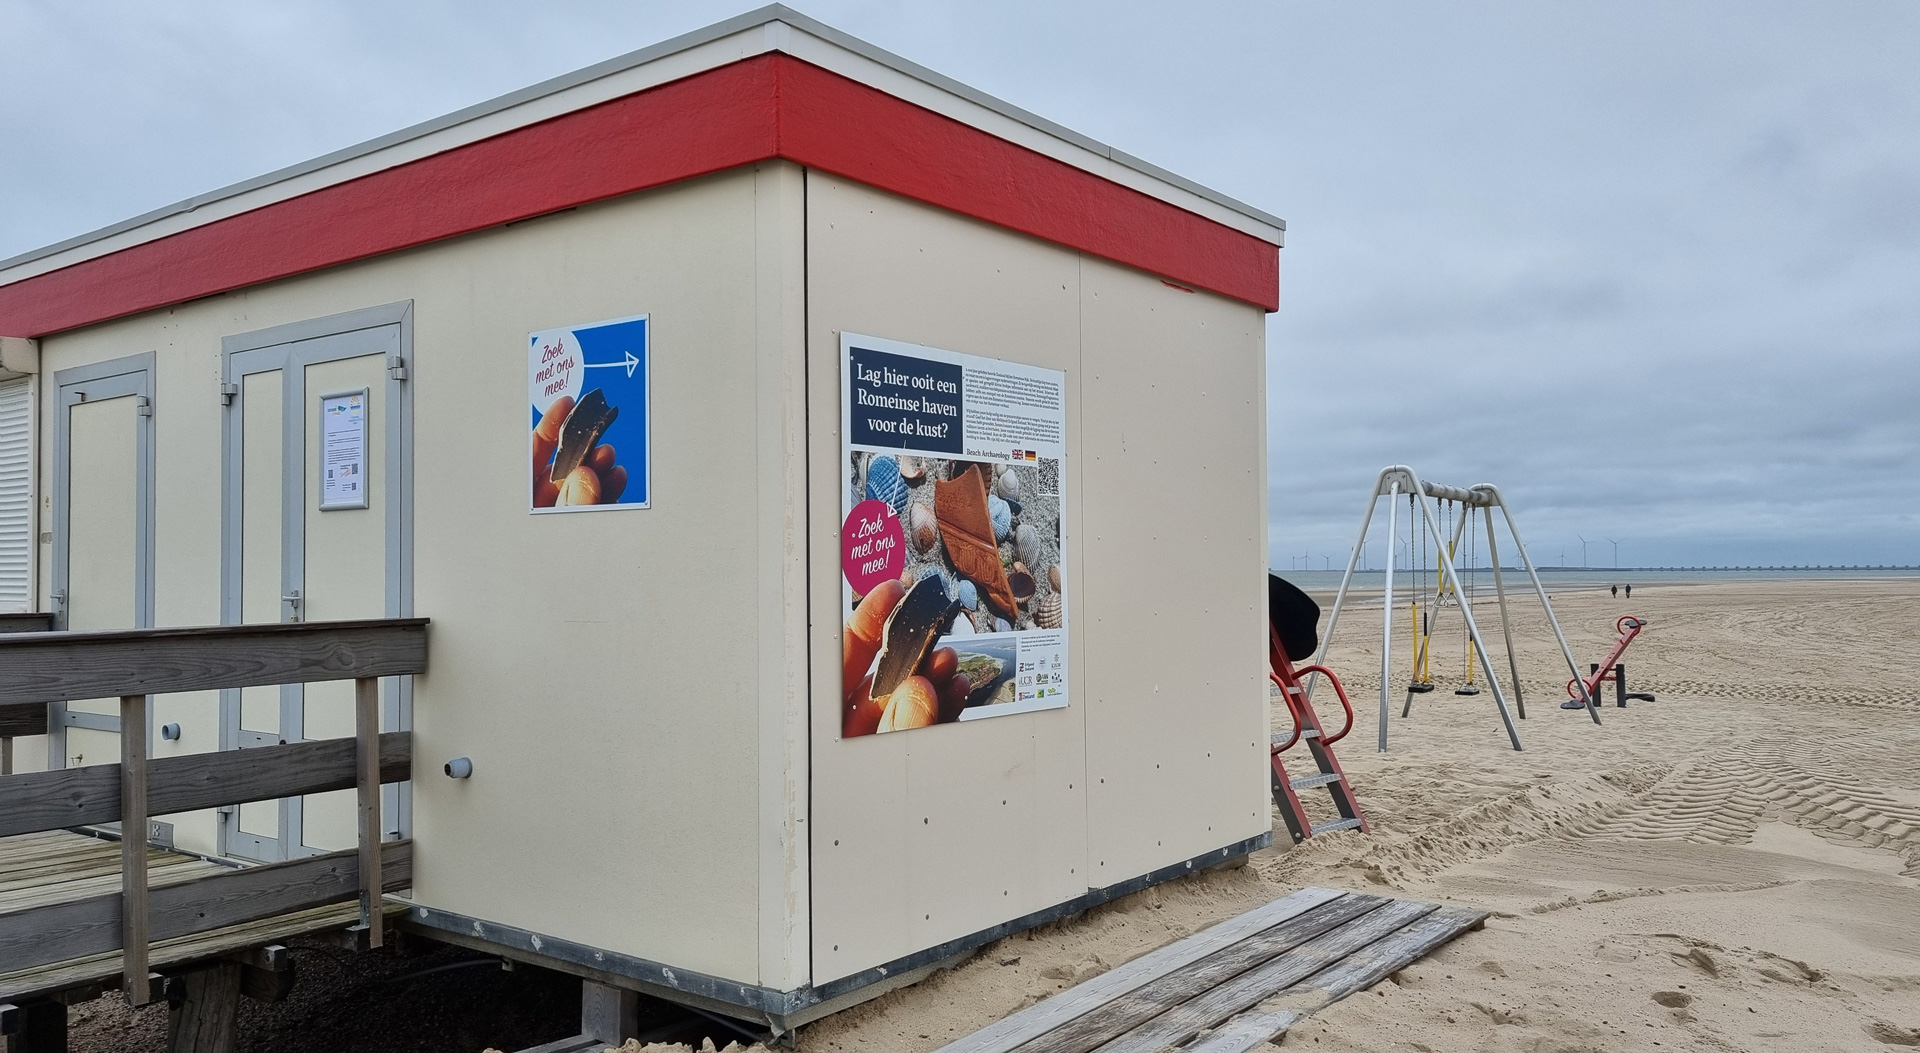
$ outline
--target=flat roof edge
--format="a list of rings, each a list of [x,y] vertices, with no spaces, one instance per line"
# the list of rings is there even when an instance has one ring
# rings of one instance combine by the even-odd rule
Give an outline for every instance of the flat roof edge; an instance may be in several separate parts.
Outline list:
[[[743,17],[768,14],[768,21],[781,21],[910,76],[923,81],[1041,131],[1266,224],[1284,232],[1286,225],[1282,218],[1145,161],[851,35],[777,3]]]
[[[312,173],[652,62],[676,53],[760,27],[780,23],[813,36],[1177,188],[1285,232],[1286,224],[1281,218],[1109,146],[853,36],[777,2],[710,25],[319,156],[167,205],[0,261],[0,273],[145,226],[235,196]]]

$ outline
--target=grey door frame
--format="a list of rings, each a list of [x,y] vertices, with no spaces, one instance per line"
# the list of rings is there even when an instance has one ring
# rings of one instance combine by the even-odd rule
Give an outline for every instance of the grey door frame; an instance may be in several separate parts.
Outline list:
[[[74,405],[125,397],[136,397],[134,628],[152,627],[154,619],[154,389],[155,353],[150,351],[54,372],[55,424],[54,506],[50,588],[57,629],[67,629],[70,549],[71,409]],[[75,726],[116,733],[120,732],[119,716],[70,712],[66,702],[52,703],[49,711],[48,768],[66,767],[66,728]]]
[[[282,460],[281,621],[304,620],[307,421],[312,410],[304,372],[309,365],[386,353],[384,400],[385,616],[411,617],[413,609],[413,506],[411,365],[413,329],[412,301],[404,301],[223,337],[221,358],[222,436],[221,620],[225,625],[242,622],[242,416],[245,396],[241,379],[248,373],[282,371]],[[220,852],[255,859],[288,859],[319,852],[303,844],[302,798],[280,800],[278,839],[240,831],[237,807],[221,809]],[[412,681],[405,676],[383,679],[382,730],[412,729]],[[239,691],[221,693],[221,749],[270,744],[265,736],[242,729]],[[388,839],[412,836],[411,784],[402,782],[382,788]],[[297,741],[289,732],[304,727],[304,685],[285,685],[280,698],[280,736],[270,742]]]

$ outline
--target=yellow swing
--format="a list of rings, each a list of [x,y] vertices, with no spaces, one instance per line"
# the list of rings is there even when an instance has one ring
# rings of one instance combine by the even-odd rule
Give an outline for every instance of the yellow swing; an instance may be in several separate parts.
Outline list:
[[[1463,634],[1463,661],[1467,670],[1467,679],[1465,684],[1454,691],[1456,695],[1470,696],[1480,694],[1480,689],[1475,682],[1475,664],[1470,635]],[[1467,537],[1468,565],[1471,570],[1476,561],[1472,512],[1463,506],[1461,510],[1464,519],[1463,523]],[[1471,594],[1461,595],[1456,588],[1456,600],[1463,605],[1470,602]],[[1455,563],[1456,571],[1460,564]]]
[[[1434,688],[1430,673],[1430,658],[1429,651],[1432,608],[1433,604],[1430,600],[1424,616],[1420,606],[1426,591],[1424,563],[1426,559],[1426,533],[1416,528],[1417,508],[1414,495],[1409,494],[1408,539],[1409,562],[1416,567],[1416,581],[1412,599],[1409,603],[1410,628],[1412,635],[1412,672],[1407,690],[1409,694],[1402,715],[1406,716],[1410,712],[1411,694],[1432,692]],[[1418,559],[1413,558],[1416,547],[1417,534]]]

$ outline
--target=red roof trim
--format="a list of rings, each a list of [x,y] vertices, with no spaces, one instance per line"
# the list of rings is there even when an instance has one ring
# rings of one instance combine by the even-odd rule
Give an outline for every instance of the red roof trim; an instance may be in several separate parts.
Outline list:
[[[811,65],[792,60],[781,76],[780,135],[783,157],[904,196],[1273,310],[1278,308],[1278,249],[1275,245],[1140,192]]]
[[[0,287],[0,333],[39,336],[373,256],[751,163],[780,157],[1263,307],[1277,309],[1278,251],[1270,243],[788,56],[768,54],[743,61]],[[568,165],[564,159],[592,156],[598,164]]]

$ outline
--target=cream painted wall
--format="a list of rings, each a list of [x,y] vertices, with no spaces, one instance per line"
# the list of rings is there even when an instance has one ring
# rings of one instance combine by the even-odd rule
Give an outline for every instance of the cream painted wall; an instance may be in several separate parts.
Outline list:
[[[1266,832],[1264,596],[1263,315],[1257,308],[1169,286],[1154,278],[820,173],[808,175],[809,376],[813,609],[816,625],[839,626],[839,331],[844,330],[1066,370],[1068,389],[1068,581],[1073,702],[1068,708],[843,741],[838,733],[838,635],[814,635],[813,915],[815,982],[833,980]]]
[[[1271,830],[1268,765],[1264,318],[1257,309],[1168,285],[1156,277],[1089,257],[1082,266],[1081,537],[1085,559],[1080,607],[1085,675],[1078,693],[1089,705],[1087,839],[1092,885],[1101,888]]]
[[[813,714],[814,963],[816,983],[839,978],[1078,896],[1085,891],[1084,706],[847,740],[840,737],[839,633],[815,634]],[[838,528],[840,523],[839,334],[842,330],[1066,370],[1068,390],[1068,597],[1076,594],[1080,551],[1073,518],[1081,486],[1072,457],[1079,441],[1079,263],[1076,254],[815,172],[808,176],[809,392],[811,410],[813,597],[816,625],[842,625]],[[1070,636],[1076,645],[1083,629],[1074,607]]]
[[[794,577],[803,553],[786,542],[800,476],[800,411],[765,425],[799,359],[797,275],[771,278],[756,268],[757,255],[780,248],[797,263],[799,170],[783,165],[729,173],[50,338],[42,346],[48,372],[140,350],[157,350],[157,621],[164,625],[219,621],[220,451],[219,351],[222,336],[403,300],[414,301],[415,612],[432,618],[430,672],[416,681],[415,898],[444,909],[742,981],[759,982],[775,950],[804,939],[803,892],[762,893],[769,874],[800,881],[806,858],[788,833],[763,838],[762,819],[799,813],[806,779],[797,726],[781,730],[779,776],[765,779],[763,720],[786,707],[802,718],[783,664],[763,661],[766,641],[804,637],[804,616],[766,618],[767,575]],[[524,346],[528,331],[644,313],[653,315],[653,509],[588,514],[529,516]],[[474,777],[456,783],[438,771],[454,755],[473,758]],[[790,472],[779,464],[783,445],[795,450]],[[194,724],[216,728],[212,706]]]

